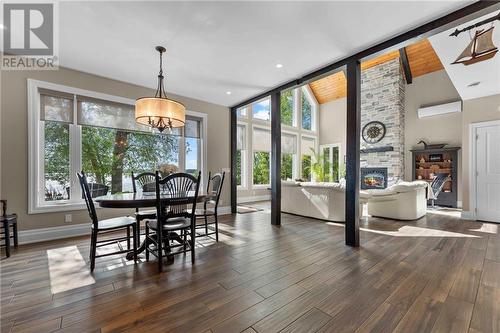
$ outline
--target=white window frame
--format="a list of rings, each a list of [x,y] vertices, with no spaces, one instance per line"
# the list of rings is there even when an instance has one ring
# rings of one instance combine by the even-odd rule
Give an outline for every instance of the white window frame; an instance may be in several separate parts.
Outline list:
[[[237,125],[244,126],[244,129],[246,137],[246,149],[242,150],[241,159],[241,185],[237,185],[237,190],[245,190],[249,188],[248,175],[248,168],[249,140],[249,124],[245,122],[241,121],[237,121]]]
[[[28,126],[28,214],[69,211],[86,209],[85,203],[81,196],[81,192],[76,173],[81,170],[82,163],[81,158],[81,126],[77,125],[77,109],[76,94],[113,102],[131,105],[135,105],[135,100],[67,86],[38,80],[27,79]],[[43,159],[44,155],[44,132],[43,123],[40,119],[40,88],[71,94],[75,95],[73,102],[73,124],[70,124],[70,196],[73,200],[63,200],[55,202],[45,203],[39,199],[45,196],[43,183],[44,167]],[[199,153],[201,157],[202,185],[208,174],[207,167],[207,130],[208,126],[207,119],[207,114],[187,110],[185,114],[202,119],[202,123],[200,140],[201,152]],[[179,151],[179,168],[184,168],[185,164],[181,158],[185,153],[185,144],[184,137],[181,137]]]

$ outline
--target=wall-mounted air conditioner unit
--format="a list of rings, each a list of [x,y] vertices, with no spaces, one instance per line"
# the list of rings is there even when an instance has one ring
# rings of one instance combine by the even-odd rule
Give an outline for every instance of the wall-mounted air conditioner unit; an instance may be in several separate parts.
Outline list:
[[[420,108],[418,110],[418,118],[424,118],[439,115],[454,113],[461,112],[462,110],[462,102],[460,101],[456,101],[458,102],[453,102],[449,103],[426,107]]]

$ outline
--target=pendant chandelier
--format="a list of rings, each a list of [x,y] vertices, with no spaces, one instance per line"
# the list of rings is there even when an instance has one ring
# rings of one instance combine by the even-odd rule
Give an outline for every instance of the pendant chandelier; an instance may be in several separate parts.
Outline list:
[[[153,129],[156,128],[159,132],[163,132],[166,129],[172,130],[172,128],[183,127],[185,124],[185,106],[181,103],[171,99],[167,98],[163,84],[164,77],[162,67],[162,56],[166,49],[160,45],[155,48],[160,54],[160,70],[158,76],[158,86],[154,97],[145,97],[137,99],[135,105],[135,116],[136,122],[148,126]]]

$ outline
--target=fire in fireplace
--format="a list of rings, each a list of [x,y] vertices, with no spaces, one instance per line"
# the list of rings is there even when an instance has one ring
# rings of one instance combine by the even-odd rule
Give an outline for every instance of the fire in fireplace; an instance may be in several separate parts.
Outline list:
[[[387,181],[388,169],[383,167],[366,167],[361,169],[361,189],[385,189],[387,186]]]

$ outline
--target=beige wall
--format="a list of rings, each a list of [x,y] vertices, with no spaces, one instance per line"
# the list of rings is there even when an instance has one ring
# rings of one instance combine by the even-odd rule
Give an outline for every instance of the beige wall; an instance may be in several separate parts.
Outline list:
[[[443,70],[414,78],[412,84],[406,85],[405,102],[405,180],[412,180],[412,156],[410,149],[423,146],[416,143],[422,140],[428,143],[446,143],[450,146],[462,146],[462,113],[443,115],[420,119],[417,117],[417,108],[461,100],[459,95],[445,71]],[[459,151],[458,174],[458,201],[462,201],[462,178],[461,157],[462,151]]]
[[[500,120],[500,94],[496,95],[468,100],[464,101],[462,120],[463,125],[462,128],[462,156],[464,156],[463,162],[462,175],[463,199],[463,208],[466,212],[470,209],[469,202],[469,183],[470,179],[469,174],[469,168],[470,160],[467,158],[470,154],[470,124],[495,120]]]
[[[341,143],[341,155],[345,155],[346,149],[346,98],[342,98],[320,105],[319,121],[319,145],[328,144]]]
[[[0,197],[8,200],[9,210],[19,214],[19,226],[21,230],[68,225],[71,223],[64,223],[64,214],[72,213],[73,224],[89,222],[87,211],[48,213],[28,215],[28,165],[27,102],[27,79],[30,78],[69,86],[133,99],[143,96],[151,95],[155,92],[150,89],[68,69],[61,69],[57,71],[9,71],[1,73],[1,110],[0,114],[1,134],[1,180]],[[219,170],[230,167],[230,114],[227,107],[179,96],[172,95],[172,97],[184,103],[188,110],[206,113],[208,117],[208,141],[207,145],[208,153],[208,170]],[[227,174],[220,206],[228,206],[230,202],[230,175]],[[98,210],[98,215],[102,217],[110,217],[119,214],[123,215],[125,211],[114,211],[106,209]]]

